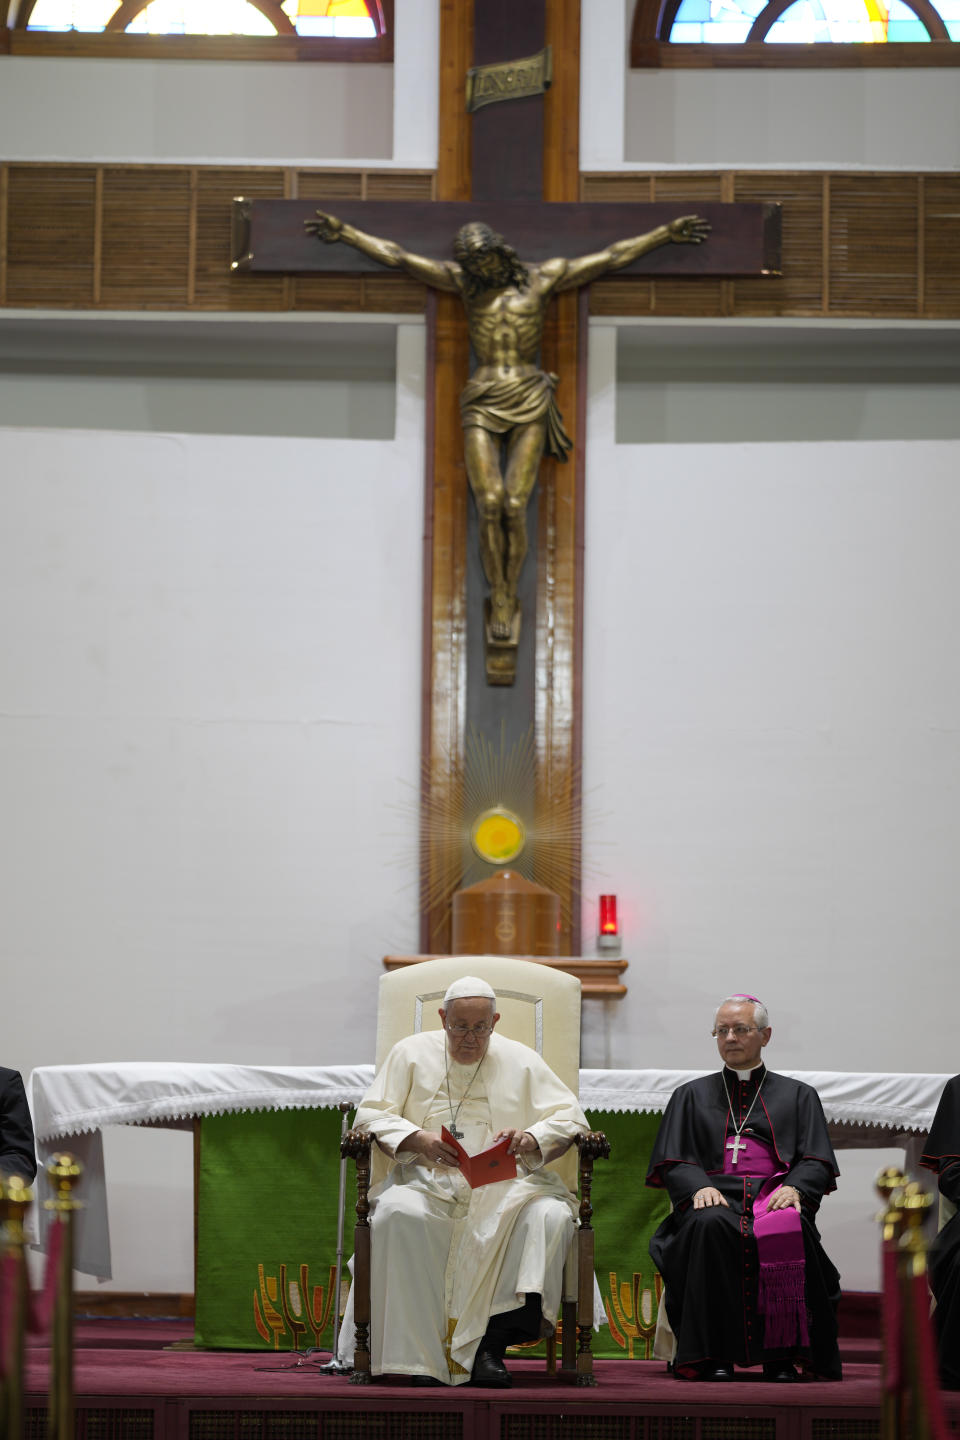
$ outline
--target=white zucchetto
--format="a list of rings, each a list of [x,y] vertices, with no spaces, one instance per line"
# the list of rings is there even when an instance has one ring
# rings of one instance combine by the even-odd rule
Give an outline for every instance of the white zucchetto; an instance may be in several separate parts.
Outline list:
[[[487,982],[474,976],[465,976],[451,983],[443,996],[443,1007],[446,1008],[450,1002],[457,999],[478,997],[488,999],[495,1003],[497,998],[494,990]]]

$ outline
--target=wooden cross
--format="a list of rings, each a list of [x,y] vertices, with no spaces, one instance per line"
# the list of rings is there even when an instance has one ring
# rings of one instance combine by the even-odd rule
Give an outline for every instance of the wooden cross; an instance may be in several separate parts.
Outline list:
[[[537,816],[567,815],[571,833],[554,855],[550,874],[532,874],[561,895],[563,924],[556,955],[579,954],[579,786],[587,296],[586,290],[556,297],[545,328],[540,366],[561,376],[556,398],[575,448],[567,465],[545,457],[528,514],[530,544],[519,588],[524,615],[514,686],[486,685],[482,631],[483,586],[473,505],[468,506],[458,399],[470,371],[470,349],[460,297],[431,292],[428,298],[428,425],[424,571],[422,906],[420,948],[423,953],[450,953],[450,902],[459,862],[448,824],[431,829],[430,815],[450,816],[462,787],[469,728],[494,743],[518,744],[533,733]],[[431,259],[450,259],[453,235],[467,221],[481,220],[503,235],[523,261],[590,253],[696,210],[712,227],[708,244],[664,245],[618,273],[652,276],[761,275],[779,270],[780,214],[776,204],[579,203],[579,0],[441,0],[439,156],[436,202],[238,200],[234,220],[234,269],[243,272],[354,274],[381,270],[375,261],[342,244],[322,245],[303,225],[319,209]],[[547,95],[529,96],[465,113],[466,70],[534,55],[550,45],[554,72]]]

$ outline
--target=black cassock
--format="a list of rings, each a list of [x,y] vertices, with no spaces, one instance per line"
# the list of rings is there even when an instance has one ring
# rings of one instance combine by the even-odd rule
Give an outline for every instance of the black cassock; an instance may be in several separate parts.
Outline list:
[[[941,1378],[945,1388],[960,1389],[960,1208],[944,1227],[931,1246],[928,1259],[930,1285],[937,1303],[935,1311]],[[946,1082],[920,1163],[937,1172],[940,1192],[956,1206],[960,1206],[960,1075]]]
[[[773,1147],[777,1159],[778,1183],[793,1185],[800,1195],[805,1267],[804,1280],[810,1349],[790,1351],[825,1378],[840,1379],[841,1370],[837,1340],[836,1308],[840,1289],[839,1275],[822,1248],[814,1220],[823,1195],[835,1189],[836,1163],[819,1097],[813,1087],[759,1067],[743,1082],[729,1068],[680,1086],[668,1102],[653,1150],[646,1184],[668,1190],[674,1208],[650,1241],[650,1254],[665,1283],[667,1314],[677,1340],[676,1366],[691,1365],[704,1360],[748,1366],[783,1357],[784,1350],[764,1350],[762,1317],[758,1320],[756,1302],[758,1271],[757,1244],[753,1234],[753,1203],[763,1181],[724,1171],[724,1148],[734,1136],[723,1079],[729,1089],[734,1115],[743,1132]],[[729,1205],[693,1210],[692,1196],[707,1185],[719,1190]]]
[[[0,1067],[0,1175],[20,1175],[28,1183],[36,1176],[36,1163],[33,1130],[21,1075],[15,1070]]]

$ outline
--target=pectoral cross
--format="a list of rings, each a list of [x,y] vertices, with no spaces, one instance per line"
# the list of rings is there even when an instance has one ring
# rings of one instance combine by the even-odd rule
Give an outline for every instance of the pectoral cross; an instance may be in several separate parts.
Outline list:
[[[449,1131],[453,1138],[459,1141],[464,1138],[464,1132],[459,1131],[453,1123],[450,1124]]]
[[[726,1149],[732,1151],[732,1165],[736,1166],[738,1163],[739,1152],[747,1148],[745,1141],[741,1140],[740,1135],[735,1135],[732,1139],[727,1142]]]

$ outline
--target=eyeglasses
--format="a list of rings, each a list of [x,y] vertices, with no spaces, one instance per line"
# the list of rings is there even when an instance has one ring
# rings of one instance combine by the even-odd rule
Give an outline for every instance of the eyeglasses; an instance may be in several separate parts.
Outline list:
[[[742,1039],[758,1028],[755,1026],[750,1026],[742,1024],[737,1025],[723,1026],[716,1026],[711,1033],[715,1038],[723,1038],[728,1035],[732,1035],[738,1039]]]
[[[478,1039],[482,1039],[492,1033],[493,1026],[486,1024],[481,1024],[470,1027],[462,1024],[457,1025],[446,1025],[446,1031],[459,1039],[465,1037],[469,1034]]]

